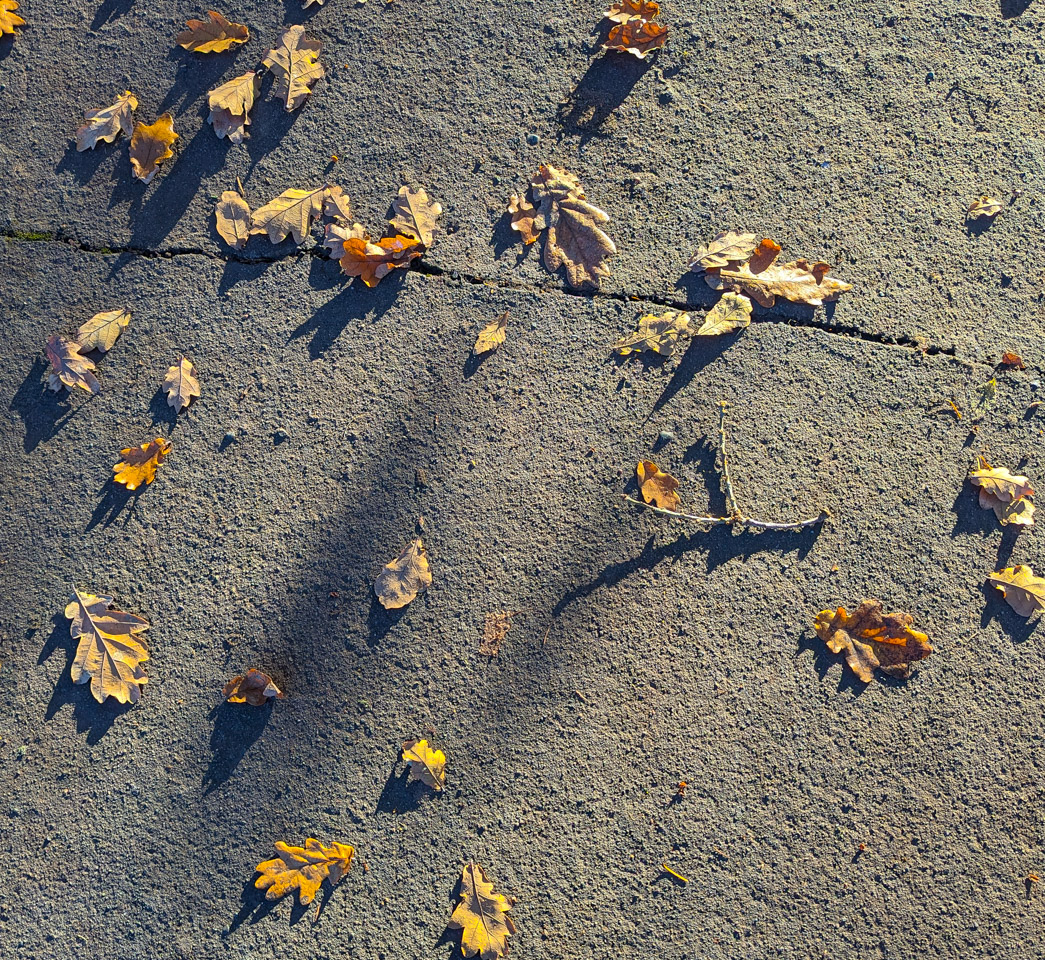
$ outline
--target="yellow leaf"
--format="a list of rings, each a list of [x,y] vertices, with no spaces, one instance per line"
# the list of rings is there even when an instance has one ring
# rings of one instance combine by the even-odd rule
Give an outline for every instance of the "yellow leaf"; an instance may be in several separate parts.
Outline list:
[[[376,243],[370,242],[368,234],[363,231],[361,236],[352,236],[344,241],[343,248],[344,252],[339,262],[343,273],[349,276],[359,276],[368,287],[376,286],[379,281],[394,269],[405,269],[413,259],[422,256],[425,248],[413,238],[400,235],[382,238]]]
[[[517,931],[512,919],[507,915],[512,906],[504,895],[494,893],[493,884],[479,864],[471,862],[464,866],[460,883],[459,902],[455,908],[448,924],[448,928],[460,928],[462,932],[461,946],[463,957],[479,956],[481,960],[497,960],[508,952],[507,937]]]
[[[114,466],[114,481],[124,485],[132,491],[138,488],[143,482],[147,485],[153,482],[157,468],[164,460],[172,448],[172,444],[161,437],[140,446],[121,449],[122,460]]]
[[[141,686],[147,682],[141,663],[150,658],[136,635],[149,628],[148,622],[137,616],[109,608],[113,598],[77,591],[65,610],[65,616],[72,620],[70,631],[72,637],[80,640],[71,667],[72,682],[79,684],[90,681],[92,694],[99,703],[111,695],[121,703],[137,703],[141,694]]]
[[[1012,474],[1005,468],[992,469],[987,460],[980,455],[977,459],[977,466],[971,469],[968,476],[971,483],[979,489],[979,503],[982,509],[993,509],[1001,525],[1014,524],[1024,526],[1033,525],[1034,504],[1029,500],[1035,494],[1027,477]]]
[[[638,462],[637,471],[638,481],[643,498],[646,503],[651,503],[660,508],[673,511],[677,511],[680,501],[677,491],[679,487],[679,481],[672,476],[660,470],[654,462],[643,460]]]
[[[730,232],[721,232],[708,245],[699,247],[689,265],[691,271],[699,273],[709,269],[721,268],[732,262],[744,262],[751,258],[758,246],[758,240],[756,234],[738,234]]]
[[[833,653],[845,652],[848,665],[865,684],[871,682],[876,667],[893,677],[907,679],[910,675],[913,663],[928,657],[933,652],[926,635],[912,629],[913,617],[904,613],[883,614],[881,601],[870,599],[862,602],[852,615],[848,615],[844,607],[838,607],[836,611],[824,610],[819,613],[814,624],[815,631]]]
[[[693,336],[688,314],[669,310],[660,316],[652,315],[644,315],[639,318],[637,330],[614,344],[612,349],[622,356],[626,356],[632,353],[651,352],[666,356],[672,356],[680,339]]]
[[[410,779],[419,781],[437,791],[442,791],[445,781],[445,754],[439,750],[433,750],[425,739],[412,739],[404,742],[402,746],[402,758],[408,765]]]
[[[19,8],[19,4],[14,0],[0,0],[0,38],[6,34],[15,35],[15,27],[22,26],[26,24],[25,20],[13,12]]]
[[[163,113],[152,126],[139,123],[135,125],[130,143],[130,159],[134,175],[147,184],[152,181],[162,161],[174,155],[170,147],[179,135],[173,130],[173,119],[169,113]]]
[[[81,152],[95,147],[99,141],[112,143],[121,131],[128,137],[133,133],[133,112],[138,106],[138,100],[130,91],[126,91],[115,103],[108,107],[94,110],[87,110],[84,115],[85,123],[76,132],[77,151]]]
[[[266,899],[275,900],[297,889],[299,904],[306,905],[312,902],[324,880],[329,880],[331,886],[335,886],[349,869],[355,852],[354,847],[336,841],[326,844],[309,837],[303,847],[293,847],[279,840],[274,844],[281,856],[258,864],[255,871],[261,874],[255,882],[255,887],[266,891]]]
[[[1014,567],[1008,567],[989,575],[987,579],[999,589],[1010,606],[1020,615],[1026,617],[1045,612],[1045,579],[1034,575],[1031,565],[1018,565]]]
[[[301,244],[310,231],[314,220],[319,215],[323,205],[326,186],[311,191],[292,188],[285,191],[273,200],[254,211],[252,218],[251,234],[267,234],[271,243],[276,244],[286,239],[288,235],[292,235],[296,243]]]
[[[216,228],[220,236],[235,249],[243,249],[249,239],[252,216],[249,206],[238,192],[229,190],[223,192],[215,208]]]
[[[278,45],[270,50],[262,62],[276,77],[274,92],[285,100],[285,109],[289,112],[301,106],[311,93],[311,86],[324,76],[324,68],[317,62],[321,45],[319,41],[304,39],[304,27],[298,24],[287,27]]]
[[[383,567],[374,584],[374,590],[378,599],[386,609],[397,609],[409,604],[423,590],[430,586],[432,577],[422,540],[418,538],[408,544],[398,556]]]
[[[209,21],[189,19],[186,24],[188,29],[178,34],[175,39],[177,44],[187,50],[202,54],[222,52],[235,45],[246,43],[249,38],[249,31],[245,25],[228,21],[221,13],[212,10],[208,12]]]
[[[506,329],[509,313],[508,310],[485,326],[479,333],[473,348],[473,354],[478,355],[488,352],[498,347],[505,341]]]
[[[216,87],[208,93],[208,105],[210,112],[208,119],[219,139],[227,136],[231,143],[242,143],[247,136],[246,128],[250,123],[249,113],[260,90],[261,82],[257,74],[251,71]]]
[[[726,334],[747,327],[751,321],[752,305],[750,300],[744,295],[726,291],[709,312],[700,328],[696,332],[695,336],[710,336]]]
[[[978,198],[972,203],[968,209],[967,215],[969,219],[992,218],[996,216],[1002,210],[1002,203],[998,200],[992,197],[984,195]]]
[[[435,222],[442,212],[441,204],[430,202],[424,189],[411,190],[403,185],[393,203],[395,214],[389,221],[398,233],[415,239],[427,248],[432,245]]]
[[[256,706],[263,705],[273,698],[284,699],[284,694],[273,681],[271,677],[263,672],[252,668],[248,670],[247,674],[234,677],[223,687],[223,695],[229,703],[246,703]]]
[[[113,345],[120,334],[129,324],[131,317],[130,311],[124,307],[116,310],[99,313],[80,326],[77,334],[80,349],[86,351],[97,350],[101,353],[107,352]]]
[[[67,387],[77,387],[96,395],[100,389],[100,385],[93,372],[96,368],[94,362],[80,354],[78,344],[56,335],[52,335],[45,344],[45,352],[51,364],[52,370],[48,378],[48,387],[55,392],[60,391],[63,385]]]
[[[199,382],[196,376],[196,370],[191,361],[182,356],[178,364],[170,366],[164,378],[162,388],[168,395],[168,405],[179,412],[190,404],[193,398],[201,395]]]

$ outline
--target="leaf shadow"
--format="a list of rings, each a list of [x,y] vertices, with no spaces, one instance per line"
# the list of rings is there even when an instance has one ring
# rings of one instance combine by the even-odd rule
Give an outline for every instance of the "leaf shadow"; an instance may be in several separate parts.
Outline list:
[[[655,53],[643,59],[611,52],[598,57],[590,64],[584,75],[558,107],[557,119],[566,134],[581,132],[590,136],[600,134],[603,125],[628,97],[636,85],[654,65],[659,55]]]
[[[246,704],[234,704],[224,701],[213,708],[208,717],[213,724],[210,740],[211,759],[202,783],[204,795],[211,793],[230,778],[248,751],[263,733],[272,715],[274,704],[272,699],[262,706],[256,707]]]
[[[250,162],[250,171],[276,148],[304,111],[310,107],[308,99],[303,106],[291,112],[286,111],[282,102],[271,96],[272,80],[271,74],[266,73],[262,83],[262,89],[257,98],[250,128],[250,134],[244,142]],[[255,197],[248,200],[253,210],[273,197],[264,197],[259,201]],[[210,134],[216,140],[216,135]]]
[[[499,261],[506,251],[515,246],[521,244],[521,248],[516,255],[516,266],[522,263],[530,254],[530,250],[540,248],[541,240],[536,241],[532,244],[523,244],[521,236],[518,232],[512,229],[512,218],[510,213],[506,211],[495,222],[489,245],[493,248],[494,259]]]
[[[309,318],[291,332],[287,342],[311,334],[308,350],[312,360],[320,359],[331,348],[342,332],[351,322],[364,320],[377,321],[391,307],[402,288],[404,282],[403,271],[395,271],[392,275],[385,277],[375,288],[369,288],[359,281],[355,280],[312,314]]]
[[[987,627],[992,621],[996,621],[1000,627],[1014,643],[1021,644],[1027,642],[1038,629],[1042,618],[1025,618],[1016,613],[1005,600],[1000,590],[986,579],[981,585],[981,591],[984,595],[985,602],[981,615],[981,629]]]
[[[275,908],[279,901],[267,899],[265,891],[255,887],[255,877],[245,881],[240,895],[241,903],[240,909],[230,923],[228,928],[230,933],[236,930],[249,919],[252,925],[259,922],[270,914]]]
[[[414,811],[420,806],[421,798],[419,791],[411,789],[411,782],[409,778],[409,771],[405,768],[399,770],[399,759],[397,754],[375,807],[375,813],[381,813],[402,814]]]
[[[1000,14],[1005,19],[1009,19],[1017,17],[1023,14],[1028,9],[1033,0],[999,0]]]
[[[71,140],[65,153],[56,168],[56,172],[71,174],[76,180],[78,184],[82,186],[92,179],[99,167],[113,151],[124,146],[127,139],[122,133],[113,144],[99,143],[96,147],[82,152],[77,150],[75,139]]]
[[[498,348],[492,350],[488,350],[480,354],[475,354],[474,351],[470,351],[464,363],[462,371],[463,379],[467,380],[476,374],[479,370],[494,354],[498,352]]]
[[[183,113],[187,106],[218,84],[224,74],[231,71],[245,44],[240,44],[216,55],[202,55],[184,49],[174,43],[167,53],[166,60],[178,62],[174,80],[157,109],[158,114],[165,112]],[[208,128],[205,122],[203,129]]]
[[[971,237],[979,237],[991,229],[996,217],[981,217],[977,218],[966,218],[966,227],[967,235]]]
[[[369,632],[368,643],[371,647],[378,645],[387,635],[392,628],[405,616],[413,604],[420,602],[420,597],[405,606],[395,609],[386,609],[370,589],[370,606],[367,620]]]
[[[122,17],[130,11],[134,4],[134,0],[104,0],[96,11],[90,27],[91,31],[97,31],[103,26]]]
[[[813,654],[814,668],[820,681],[825,681],[830,671],[840,664],[841,670],[836,690],[840,693],[851,691],[855,697],[861,696],[871,684],[865,683],[845,664],[844,655],[832,653],[824,642],[812,631],[802,629],[797,638],[795,660],[800,659],[807,651]]]
[[[89,532],[100,524],[106,528],[116,521],[126,509],[125,525],[129,521],[140,497],[147,487],[140,487],[132,491],[109,477],[101,489],[102,498],[93,513],[84,531]]]
[[[173,430],[178,421],[178,412],[168,403],[168,396],[160,386],[150,402],[149,413],[154,428],[158,425],[165,425]]]
[[[652,407],[651,414],[658,412],[689,384],[696,375],[716,360],[743,335],[743,330],[735,333],[713,338],[703,337],[694,337],[683,354],[678,366]]]
[[[17,413],[22,421],[24,430],[23,451],[30,454],[40,443],[53,439],[79,412],[83,405],[71,406],[71,396],[67,390],[56,392],[49,390],[42,378],[48,366],[42,358],[36,357],[32,367],[12,398],[9,409]]]
[[[240,283],[252,283],[264,274],[277,260],[262,260],[246,263],[230,259],[226,261],[218,286],[218,293],[223,295]],[[212,238],[220,239],[212,223]]]

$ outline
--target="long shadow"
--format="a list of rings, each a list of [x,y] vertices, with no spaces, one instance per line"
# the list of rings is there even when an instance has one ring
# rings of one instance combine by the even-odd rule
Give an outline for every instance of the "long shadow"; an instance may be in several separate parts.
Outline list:
[[[411,789],[408,770],[404,768],[400,770],[398,758],[393,763],[386,781],[375,807],[375,813],[385,813],[400,814],[413,811],[420,806],[421,796],[420,792],[417,788],[425,788],[414,780],[415,789]]]
[[[311,334],[308,351],[312,360],[319,359],[327,352],[347,326],[354,321],[370,320],[377,321],[392,306],[402,287],[405,278],[399,275],[403,271],[395,271],[373,288],[369,288],[356,279],[340,293],[336,295],[290,334],[290,340]]]
[[[999,0],[1000,14],[1005,19],[1009,19],[1020,16],[1028,9],[1033,0]]]
[[[1029,640],[1038,629],[1041,622],[1041,617],[1025,618],[1017,614],[1006,602],[1000,590],[987,580],[980,587],[986,599],[981,616],[981,628],[987,627],[992,620],[997,622],[1001,628],[1014,643],[1023,643]]]
[[[8,409],[17,413],[22,420],[24,429],[23,448],[26,453],[30,453],[42,442],[48,441],[57,435],[79,411],[82,404],[75,407],[71,405],[69,392],[64,389],[57,393],[48,389],[43,377],[48,365],[42,358],[37,357],[32,367],[13,397]]]
[[[100,524],[107,528],[118,519],[123,512],[127,509],[126,523],[133,513],[139,498],[147,488],[142,486],[132,492],[110,478],[101,489],[102,497],[85,529],[87,533]]]
[[[68,172],[75,178],[78,184],[82,186],[91,180],[100,166],[113,151],[126,146],[120,141],[126,141],[126,137],[121,134],[113,144],[100,143],[94,148],[81,152],[77,150],[75,140],[71,141],[65,153],[56,168],[58,172]]]
[[[799,659],[805,653],[812,652],[814,657],[814,667],[821,682],[825,680],[830,670],[841,664],[842,669],[836,690],[840,693],[851,692],[855,698],[861,696],[872,684],[863,682],[846,664],[844,654],[833,654],[822,640],[810,631],[802,631],[797,638],[795,660]],[[873,682],[889,687],[900,688],[911,682],[898,679],[877,671]]]
[[[164,424],[168,429],[166,433],[170,433],[178,422],[178,412],[168,403],[168,396],[161,387],[157,389],[150,403],[149,411],[153,428]]]
[[[106,24],[120,18],[129,12],[133,6],[135,0],[103,0],[92,20],[90,30],[96,31]]]
[[[243,704],[232,704],[224,701],[212,710],[209,718],[213,723],[210,745],[212,757],[203,779],[204,795],[209,794],[228,780],[248,751],[264,731],[271,717],[274,705],[272,700],[260,707]]]
[[[608,53],[594,60],[578,83],[558,108],[557,118],[566,133],[582,132],[591,135],[599,134],[602,126],[630,94],[635,86],[656,62],[656,54],[640,59],[631,56]]]
[[[250,171],[275,149],[304,111],[308,109],[308,100],[303,108],[288,113],[285,109],[282,101],[267,95],[272,85],[270,75],[265,76],[249,128],[250,134],[244,143],[250,160]],[[255,208],[273,197],[266,196],[262,198],[251,197],[251,206]],[[211,138],[218,140],[211,130]],[[275,190],[273,196],[278,194],[281,190]]]
[[[167,52],[167,61],[180,61],[174,81],[157,110],[157,114],[169,111],[180,114],[193,102],[219,83],[225,73],[229,73],[228,79],[245,71],[235,69],[235,60],[241,52],[244,45],[237,45],[219,56],[200,55],[175,45]],[[206,20],[206,14],[202,12],[195,17]]]
[[[695,337],[691,341],[672,377],[655,402],[651,412],[655,413],[660,410],[683,389],[689,384],[696,375],[721,356],[740,336],[742,332],[713,338]]]

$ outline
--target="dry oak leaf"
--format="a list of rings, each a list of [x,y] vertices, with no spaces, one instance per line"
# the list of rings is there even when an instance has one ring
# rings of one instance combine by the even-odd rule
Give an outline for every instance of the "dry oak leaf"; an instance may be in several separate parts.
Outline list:
[[[632,353],[651,352],[666,356],[673,355],[680,339],[693,336],[689,314],[669,310],[660,316],[650,314],[641,316],[638,321],[638,329],[614,344],[612,349],[622,356],[626,356]]]
[[[425,739],[411,739],[402,743],[402,759],[408,764],[409,779],[419,781],[437,791],[441,791],[445,783],[445,768],[446,758],[442,750],[433,750]]]
[[[987,196],[981,196],[974,201],[968,209],[967,213],[968,219],[993,218],[1002,210],[1002,203],[997,199]]]
[[[613,242],[599,225],[610,222],[608,214],[581,198],[569,197],[553,205],[555,216],[549,224],[544,253],[545,266],[553,272],[561,266],[566,266],[567,283],[574,288],[598,288],[602,277],[610,276],[610,269],[602,262],[617,252]]]
[[[243,249],[248,241],[250,233],[252,214],[249,206],[241,195],[236,191],[227,190],[223,192],[215,208],[216,228],[220,236],[235,249]]]
[[[255,100],[260,91],[261,83],[260,78],[255,72],[251,71],[218,86],[208,93],[208,106],[210,110],[208,119],[219,139],[227,136],[231,143],[241,144],[248,136],[246,128],[250,123],[249,111],[253,108]]]
[[[376,286],[379,281],[394,269],[408,267],[410,262],[424,253],[424,246],[412,238],[400,235],[382,238],[376,243],[370,242],[369,235],[364,232],[362,236],[353,236],[345,240],[343,247],[344,252],[339,262],[343,273],[349,276],[359,276],[368,287]]]
[[[1013,352],[1006,351],[1003,355],[999,363],[999,367],[1003,367],[1023,371],[1027,369],[1026,365],[1021,356]]]
[[[84,351],[98,350],[101,354],[107,352],[113,345],[121,333],[128,325],[131,319],[131,313],[126,307],[115,310],[102,312],[97,314],[80,326],[78,330],[77,337],[80,349]]]
[[[493,657],[498,655],[500,646],[507,635],[511,625],[511,618],[515,613],[511,611],[489,613],[485,615],[483,636],[480,641],[479,650],[480,655]]]
[[[245,703],[256,706],[262,706],[272,698],[284,699],[284,694],[273,681],[270,676],[261,671],[251,668],[246,675],[240,675],[233,678],[223,688],[222,694],[229,703]]]
[[[187,407],[193,399],[201,395],[199,382],[196,376],[196,369],[191,361],[183,356],[178,364],[170,366],[163,381],[162,389],[168,396],[168,404],[178,412]]]
[[[208,21],[190,19],[185,23],[188,29],[178,34],[175,39],[177,44],[187,50],[201,54],[223,52],[235,45],[246,43],[249,38],[249,30],[245,25],[229,21],[217,11],[208,10]]]
[[[113,598],[76,591],[74,597],[65,609],[65,616],[72,620],[70,634],[80,640],[71,667],[72,681],[77,684],[91,682],[91,693],[99,703],[111,695],[121,703],[137,703],[141,694],[141,686],[148,681],[141,663],[150,658],[136,635],[149,628],[147,621],[135,615],[109,608]]]
[[[534,199],[538,204],[542,212],[547,213],[551,203],[558,202],[572,196],[581,198],[585,198],[585,192],[578,179],[567,171],[550,165],[540,165],[538,172],[531,180],[531,187]]]
[[[356,222],[351,228],[337,222],[331,222],[326,225],[323,245],[328,251],[331,258],[339,260],[345,256],[345,242],[351,239],[359,239],[366,243],[370,236],[361,225]]]
[[[374,590],[378,599],[386,609],[397,609],[406,605],[416,598],[418,593],[431,585],[432,577],[422,540],[418,538],[407,545],[398,557],[386,564],[374,582]]]
[[[461,950],[464,957],[480,956],[480,960],[496,960],[508,952],[508,936],[516,932],[515,924],[507,914],[512,905],[504,895],[494,893],[494,888],[485,871],[478,863],[470,862],[464,866],[460,882],[459,899],[448,924],[448,928],[460,928],[462,932]]]
[[[637,474],[640,490],[645,502],[666,510],[677,511],[680,501],[677,491],[679,487],[679,481],[671,475],[660,470],[654,462],[646,460],[640,460],[637,466]]]
[[[48,387],[56,392],[62,389],[63,385],[70,388],[79,387],[92,394],[98,394],[100,385],[93,372],[96,368],[94,362],[81,355],[79,344],[53,334],[46,342],[45,353],[51,365],[52,370],[48,378]]]
[[[275,94],[284,98],[286,111],[290,112],[300,107],[311,93],[311,86],[325,75],[324,67],[317,62],[321,45],[319,41],[304,39],[304,26],[292,25],[286,29],[278,44],[270,50],[262,62],[276,77]]]
[[[441,204],[430,202],[426,192],[423,188],[412,190],[403,185],[393,203],[395,214],[389,221],[398,234],[414,238],[426,248],[431,247],[437,218],[442,214]]]
[[[1035,575],[1030,565],[1018,565],[1002,569],[989,575],[987,579],[999,589],[1010,606],[1020,615],[1026,617],[1045,612],[1045,579]]]
[[[505,334],[509,313],[507,311],[488,324],[480,331],[473,347],[473,355],[480,355],[495,349],[505,341]]]
[[[814,624],[815,631],[833,653],[845,652],[848,665],[865,684],[871,682],[876,666],[890,676],[905,679],[909,677],[914,662],[927,658],[933,652],[926,635],[912,629],[913,617],[904,613],[882,614],[882,603],[874,598],[863,601],[852,615],[848,615],[844,607],[838,607],[836,611],[824,610],[819,613]]]
[[[979,503],[982,509],[993,509],[1001,525],[1015,524],[1028,526],[1033,525],[1034,506],[1028,498],[1035,494],[1027,477],[1012,474],[1005,468],[993,469],[983,456],[978,456],[976,466],[971,468],[968,476],[971,483],[979,489]]]
[[[337,223],[345,225],[351,220],[350,202],[342,187],[335,185],[329,185],[326,190],[323,203],[323,215]]]
[[[354,847],[336,841],[326,844],[312,838],[307,838],[304,847],[293,847],[281,841],[274,843],[281,856],[258,864],[255,871],[261,874],[254,883],[256,888],[266,890],[266,900],[276,900],[297,889],[299,904],[306,905],[312,902],[324,880],[329,880],[332,887],[336,885],[349,869],[355,852]]]
[[[147,485],[153,482],[157,468],[165,459],[172,448],[172,444],[160,436],[152,441],[137,447],[125,448],[120,451],[122,460],[114,466],[114,481],[124,485],[131,491],[137,489],[143,482]]]
[[[536,208],[523,197],[512,194],[507,210],[512,215],[511,229],[520,233],[525,244],[529,245],[537,241],[541,232],[546,228],[545,217],[537,212]]]
[[[151,182],[158,170],[159,164],[164,160],[174,155],[170,147],[179,135],[173,130],[173,119],[169,113],[164,113],[151,126],[140,123],[135,125],[130,143],[130,161],[135,176],[147,184]]]
[[[27,23],[24,19],[13,12],[19,8],[19,4],[13,0],[0,0],[0,37],[6,34],[15,35],[15,27],[23,26]]]
[[[696,332],[695,336],[711,336],[727,334],[750,326],[752,309],[751,301],[744,295],[726,291],[708,313],[703,323]]]
[[[793,302],[817,306],[824,302],[837,299],[840,294],[851,289],[851,285],[828,277],[829,265],[819,261],[812,264],[803,259],[779,265],[776,260],[781,248],[771,240],[764,239],[750,260],[741,264],[731,263],[722,268],[704,271],[707,284],[717,290],[732,290],[746,294],[764,307],[773,307],[777,295]]]
[[[254,211],[252,218],[251,234],[267,234],[271,243],[277,244],[286,239],[288,235],[292,235],[296,243],[301,244],[310,231],[315,218],[319,216],[322,209],[326,190],[326,186],[311,191],[292,188],[285,191],[276,198]]]
[[[618,24],[611,29],[603,48],[609,51],[630,53],[643,60],[649,52],[664,46],[669,31],[666,26],[646,20],[632,19],[624,23]],[[652,7],[657,4],[647,4]]]
[[[94,148],[99,141],[112,143],[121,131],[129,137],[133,131],[132,113],[138,106],[138,100],[130,91],[126,91],[111,106],[95,110],[87,110],[84,114],[85,123],[77,130],[75,135],[78,153]]]
[[[751,258],[758,246],[758,237],[754,234],[740,234],[729,232],[721,232],[708,245],[699,247],[689,264],[690,270],[698,273],[727,266],[730,262],[744,262]]]

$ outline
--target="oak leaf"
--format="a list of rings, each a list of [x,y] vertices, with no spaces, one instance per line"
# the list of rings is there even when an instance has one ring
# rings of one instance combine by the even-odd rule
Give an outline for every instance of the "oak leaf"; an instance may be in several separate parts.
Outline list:
[[[633,353],[652,352],[665,356],[673,355],[680,339],[693,336],[689,314],[669,310],[659,316],[649,314],[641,316],[638,321],[638,329],[615,343],[611,348],[623,357]]]
[[[1026,365],[1021,356],[1013,352],[1006,351],[1003,355],[999,363],[999,367],[1003,367],[1023,371],[1027,369]]]
[[[321,45],[319,41],[304,39],[304,26],[292,25],[286,29],[278,44],[270,50],[262,62],[276,77],[275,94],[284,98],[286,111],[290,112],[300,107],[311,93],[311,86],[325,75],[325,70],[317,61]]]
[[[245,703],[256,706],[261,706],[273,698],[284,699],[284,694],[273,681],[270,676],[261,671],[251,668],[246,675],[240,675],[233,678],[223,688],[222,694],[229,703]]]
[[[431,585],[432,577],[422,540],[418,538],[408,544],[397,557],[384,566],[374,583],[374,591],[381,604],[387,609],[397,609],[406,605],[416,598],[418,593]]]
[[[255,72],[251,71],[228,81],[208,92],[208,105],[210,112],[208,118],[218,138],[228,137],[230,142],[238,144],[243,142],[248,135],[246,128],[251,123],[249,114],[260,91],[261,83],[260,78]]]
[[[461,950],[464,957],[480,956],[480,960],[497,960],[508,952],[508,936],[516,932],[515,924],[507,914],[512,905],[505,896],[494,892],[494,887],[482,866],[472,861],[464,866],[460,882],[459,899],[448,924],[449,928],[462,930]]]
[[[14,0],[0,0],[0,39],[6,34],[15,35],[15,27],[24,26],[27,22],[22,18],[13,12],[19,8],[19,4]]]
[[[998,200],[992,197],[984,195],[978,198],[968,208],[967,215],[969,219],[992,218],[996,216],[1002,210],[1002,203]]]
[[[520,233],[525,244],[529,245],[537,241],[541,232],[547,227],[544,215],[540,214],[532,204],[523,197],[512,194],[507,210],[512,216],[511,229]]]
[[[637,474],[640,491],[646,503],[651,503],[660,508],[673,511],[677,511],[680,501],[677,491],[679,487],[679,480],[659,469],[654,462],[646,460],[640,460],[637,466]]]
[[[178,34],[175,39],[176,43],[187,50],[201,54],[223,52],[235,45],[246,43],[249,38],[249,30],[245,25],[229,21],[217,11],[208,10],[208,21],[189,19],[186,24],[188,29]]]
[[[489,613],[485,615],[483,636],[480,641],[479,650],[480,655],[493,657],[498,655],[500,646],[507,635],[511,625],[511,618],[514,612],[508,611],[493,613]]]
[[[395,214],[389,222],[398,234],[414,238],[426,248],[431,247],[436,220],[443,212],[440,204],[430,202],[426,192],[422,187],[414,191],[403,185],[393,203]]]
[[[480,331],[473,347],[473,355],[480,355],[495,349],[505,341],[505,334],[509,313],[507,311],[488,324]]]
[[[408,765],[409,779],[419,781],[437,791],[441,791],[445,783],[445,769],[446,757],[442,751],[432,749],[425,739],[412,739],[404,742],[402,746],[402,758]]]
[[[172,444],[160,436],[153,440],[138,447],[125,448],[120,451],[122,460],[113,467],[115,482],[125,485],[130,492],[136,489],[144,482],[147,486],[154,481],[157,467],[162,464],[172,448]]]
[[[288,189],[271,201],[253,212],[252,219],[251,234],[267,234],[271,243],[277,244],[286,239],[288,235],[292,235],[296,243],[301,244],[310,231],[314,220],[321,212],[327,187],[324,186],[314,190]]]
[[[326,188],[323,203],[323,216],[343,225],[347,225],[351,218],[350,203],[349,198],[344,192],[343,188],[337,185],[331,185]]]
[[[150,658],[137,636],[150,626],[143,618],[122,611],[110,609],[113,599],[75,590],[74,598],[65,609],[65,616],[72,620],[70,631],[72,637],[80,640],[71,667],[72,680],[76,685],[90,681],[91,693],[99,703],[111,695],[121,703],[137,703],[141,694],[141,686],[148,681],[141,663]]]
[[[100,354],[107,352],[113,345],[121,333],[128,325],[131,319],[131,312],[126,307],[115,310],[102,312],[97,314],[80,326],[77,335],[80,350],[87,351],[98,350]]]
[[[819,612],[814,625],[817,634],[833,653],[845,652],[848,665],[865,684],[871,682],[876,667],[891,676],[904,679],[909,677],[914,662],[927,658],[933,652],[926,635],[912,629],[913,618],[909,614],[901,613],[882,614],[882,603],[874,598],[863,601],[850,616],[843,607]]]
[[[84,115],[85,123],[77,130],[75,135],[78,153],[93,148],[100,142],[112,143],[121,131],[128,137],[132,134],[134,125],[132,115],[138,106],[138,100],[130,91],[126,91],[111,106],[99,109],[85,111]]]
[[[708,313],[703,323],[696,332],[695,336],[712,336],[730,333],[748,327],[751,321],[752,305],[750,300],[744,295],[726,291]]]
[[[52,370],[48,378],[48,387],[56,392],[62,389],[63,385],[70,388],[79,387],[92,394],[98,394],[100,385],[93,372],[97,367],[91,360],[81,355],[79,344],[56,335],[52,335],[45,344],[46,355],[51,364]]]
[[[531,188],[534,199],[542,211],[547,212],[551,204],[559,202],[571,196],[585,198],[585,193],[578,178],[567,171],[550,165],[541,165],[538,171],[531,180]]]
[[[709,269],[721,268],[732,262],[744,262],[751,258],[758,246],[758,240],[756,234],[739,234],[731,232],[721,232],[708,245],[699,247],[688,265],[691,271],[699,273]]]
[[[604,49],[620,52],[628,52],[642,59],[652,50],[663,46],[666,41],[668,30],[662,24],[652,22],[659,16],[659,5],[651,0],[621,0],[604,13],[615,25],[610,31]]]
[[[977,465],[970,470],[968,477],[971,483],[979,489],[979,504],[982,509],[993,509],[1001,525],[1015,524],[1028,526],[1033,525],[1034,504],[1027,498],[1035,496],[1028,477],[1012,474],[1005,468],[993,469],[984,457],[977,456]]]
[[[297,889],[299,904],[306,905],[312,902],[324,880],[329,880],[331,886],[336,885],[349,869],[355,852],[352,846],[335,841],[325,844],[313,838],[307,838],[304,847],[293,847],[279,840],[274,845],[282,856],[258,863],[255,871],[261,874],[255,882],[255,887],[266,891],[266,900],[276,900]]]
[[[345,225],[335,222],[326,224],[323,245],[328,251],[331,258],[339,260],[345,256],[345,242],[351,239],[359,239],[365,242],[369,239],[369,235],[361,225],[356,223],[350,228]]]
[[[601,278],[609,276],[611,271],[602,261],[616,253],[616,246],[599,225],[610,222],[608,214],[582,199],[570,197],[557,203],[554,208],[557,215],[549,224],[544,253],[545,266],[553,272],[561,266],[566,266],[567,283],[574,288],[599,288]]]
[[[201,395],[200,386],[193,363],[183,356],[178,364],[170,366],[163,381],[162,389],[168,396],[167,401],[170,406],[179,412],[189,405],[193,399]]]
[[[243,197],[236,191],[227,190],[223,192],[215,208],[216,228],[220,236],[235,249],[243,249],[249,239],[252,217],[251,210]]]
[[[394,269],[407,268],[410,262],[423,254],[425,248],[413,238],[401,235],[385,237],[374,243],[370,241],[369,235],[364,232],[362,236],[353,236],[343,242],[343,255],[339,261],[343,272],[349,276],[359,276],[368,287],[376,286],[379,281]]]
[[[987,579],[999,589],[1010,606],[1021,616],[1027,617],[1045,612],[1045,579],[1034,575],[1031,565],[1018,565],[1014,567],[1008,567],[989,575]]]
[[[173,127],[173,119],[169,113],[164,113],[151,125],[139,123],[135,125],[130,143],[130,160],[135,177],[147,184],[154,178],[162,161],[174,155],[170,147],[178,137]]]

